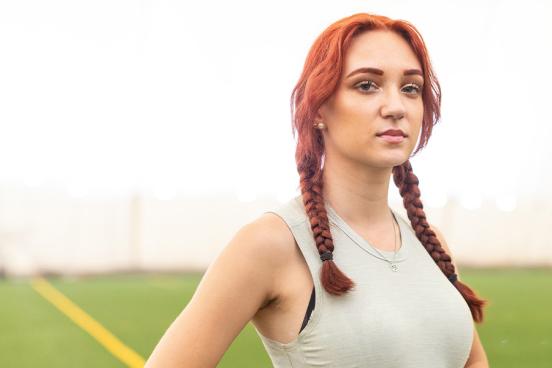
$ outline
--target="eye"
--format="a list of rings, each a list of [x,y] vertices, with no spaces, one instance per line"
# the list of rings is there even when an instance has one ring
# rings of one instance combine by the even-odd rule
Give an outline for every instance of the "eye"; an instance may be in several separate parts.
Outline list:
[[[413,89],[415,94],[419,94],[421,92],[422,88],[421,86],[415,83],[411,83],[407,85],[406,84],[405,88],[411,88]]]
[[[362,81],[354,86],[357,87],[355,88],[362,90],[360,91],[365,92],[369,91],[370,87],[376,85],[374,81],[370,80],[364,80],[366,81]]]

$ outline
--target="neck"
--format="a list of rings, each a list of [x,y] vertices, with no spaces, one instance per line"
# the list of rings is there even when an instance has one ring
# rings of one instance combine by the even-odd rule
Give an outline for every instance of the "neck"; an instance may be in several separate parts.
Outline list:
[[[323,175],[324,184],[323,189],[324,197],[343,219],[350,223],[361,224],[378,224],[389,223],[392,216],[388,205],[388,197],[389,183],[392,171],[392,167],[377,168],[364,165],[356,165],[350,161],[342,161],[335,164],[330,160],[325,159]]]

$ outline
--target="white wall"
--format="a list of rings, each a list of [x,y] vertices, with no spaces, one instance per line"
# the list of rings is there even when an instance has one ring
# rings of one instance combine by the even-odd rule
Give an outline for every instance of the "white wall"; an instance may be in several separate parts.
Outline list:
[[[97,200],[89,201],[52,193],[48,194],[4,189],[1,193],[0,230],[0,270],[9,275],[25,275],[43,272],[74,274],[137,270],[166,270],[177,271],[204,270],[228,242],[239,228],[280,203],[275,197],[263,197],[251,202],[244,202],[231,195],[181,198],[163,201],[151,197]],[[552,266],[552,243],[547,231],[552,217],[552,203],[527,200],[520,203],[516,211],[506,212],[499,209],[491,202],[484,202],[479,210],[466,210],[453,199],[443,208],[424,207],[430,223],[439,227],[445,236],[457,264],[475,266]],[[390,204],[408,221],[402,203],[391,198]]]
[[[552,120],[550,108],[552,3],[541,1],[466,1],[454,3],[439,1],[302,1],[298,2],[220,1],[202,2],[127,0],[85,2],[24,0],[0,3],[0,188],[0,249],[4,266],[12,270],[54,269],[68,272],[129,267],[203,267],[244,221],[259,213],[268,203],[278,203],[292,196],[298,183],[294,159],[294,144],[290,127],[289,98],[311,43],[322,30],[337,19],[362,11],[410,21],[422,32],[443,91],[442,119],[435,127],[428,146],[411,161],[420,180],[424,203],[437,227],[441,225],[459,261],[480,264],[517,263],[550,263],[550,242],[547,236],[552,198]],[[139,217],[132,209],[131,194],[140,192],[144,199]],[[390,200],[400,203],[392,188]]]

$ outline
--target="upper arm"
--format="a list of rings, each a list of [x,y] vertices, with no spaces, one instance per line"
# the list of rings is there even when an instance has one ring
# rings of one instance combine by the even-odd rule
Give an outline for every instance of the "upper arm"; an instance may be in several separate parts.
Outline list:
[[[242,227],[205,272],[191,300],[169,327],[157,345],[146,363],[146,368],[161,367],[165,368],[176,367],[215,367],[235,338],[256,313],[269,300],[274,297],[273,284],[277,270],[285,256],[279,249],[278,238],[271,227],[275,223],[272,216],[261,216],[259,219]]]
[[[477,365],[477,367],[484,368],[490,366],[484,349],[479,337],[477,329],[474,323],[473,334],[473,340],[469,357],[464,367],[469,367],[473,364],[479,363],[485,365]]]
[[[488,368],[488,362],[487,357],[482,344],[479,337],[477,329],[474,323],[473,332],[473,339],[470,354],[465,366],[468,367],[473,364],[478,363],[484,363]],[[435,227],[434,225],[430,224],[430,228],[434,231],[443,248],[447,254],[451,257],[452,261],[451,261],[454,266],[459,280],[460,278],[459,270],[454,262],[454,258],[450,251],[450,250],[443,235],[440,230]]]

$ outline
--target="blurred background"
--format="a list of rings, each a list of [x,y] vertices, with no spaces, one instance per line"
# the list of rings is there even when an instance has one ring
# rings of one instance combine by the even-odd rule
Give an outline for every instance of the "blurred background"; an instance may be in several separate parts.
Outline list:
[[[108,367],[141,366],[167,327],[189,300],[206,268],[241,226],[299,193],[289,106],[290,95],[312,42],[324,28],[338,19],[360,11],[408,20],[418,28],[426,43],[443,92],[442,120],[435,126],[427,147],[411,159],[429,220],[443,231],[463,278],[493,304],[487,309],[488,321],[477,327],[493,367],[552,367],[552,243],[549,233],[552,223],[552,120],[550,113],[552,6],[540,1],[466,1],[462,2],[354,1],[253,2],[103,1],[90,2],[25,0],[0,2],[0,343],[0,367]],[[270,362],[250,323],[220,362],[225,367],[270,367]],[[406,216],[399,193],[391,180],[389,205]]]

